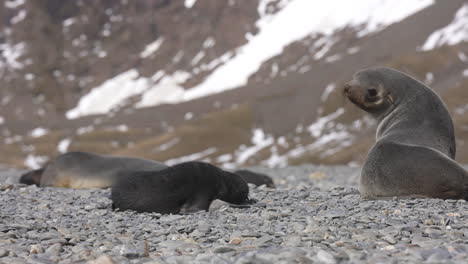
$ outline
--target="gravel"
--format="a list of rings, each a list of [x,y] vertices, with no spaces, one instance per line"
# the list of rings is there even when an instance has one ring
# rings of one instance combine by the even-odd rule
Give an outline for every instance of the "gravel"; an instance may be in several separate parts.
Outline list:
[[[57,188],[42,188],[17,184],[19,171],[0,167],[0,263],[89,263],[100,264],[123,263],[320,263],[328,264],[343,263],[466,263],[468,256],[468,202],[461,200],[415,199],[360,200],[357,188],[360,168],[343,166],[324,167],[318,166],[299,166],[280,169],[252,168],[257,171],[269,174],[274,178],[277,189],[263,187],[251,188],[251,197],[259,201],[249,208],[235,208],[220,201],[215,201],[208,212],[201,212],[189,215],[162,215],[155,213],[115,212],[111,210],[110,189],[94,189],[80,190]]]

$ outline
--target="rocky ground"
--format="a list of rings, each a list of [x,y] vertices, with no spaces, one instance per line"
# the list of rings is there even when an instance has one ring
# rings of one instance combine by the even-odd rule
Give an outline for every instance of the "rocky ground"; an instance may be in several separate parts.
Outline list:
[[[235,208],[217,201],[212,204],[209,212],[202,212],[190,215],[162,215],[154,213],[115,212],[111,210],[110,190],[81,190],[29,187],[17,184],[19,171],[0,169],[0,263],[220,263],[443,263],[465,263],[468,258],[468,202],[461,200],[418,199],[371,201],[361,200],[357,191],[359,168],[341,166],[333,167],[302,166],[280,169],[253,168],[271,174],[277,185],[277,189],[252,188],[251,196],[259,202],[250,208]]]

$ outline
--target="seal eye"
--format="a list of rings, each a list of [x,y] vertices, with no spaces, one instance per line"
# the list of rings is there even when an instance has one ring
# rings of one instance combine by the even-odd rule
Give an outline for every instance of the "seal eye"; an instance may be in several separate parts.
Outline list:
[[[377,90],[372,88],[373,89],[369,89],[367,90],[369,95],[369,96],[373,97],[377,95]]]

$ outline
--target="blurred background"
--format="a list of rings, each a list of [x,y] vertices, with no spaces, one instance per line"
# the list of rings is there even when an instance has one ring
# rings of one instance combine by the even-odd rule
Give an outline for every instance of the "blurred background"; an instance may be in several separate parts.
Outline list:
[[[106,154],[134,156],[163,161],[171,164],[194,159],[207,161],[229,168],[254,165],[277,167],[307,163],[359,165],[366,156],[368,149],[374,142],[375,122],[347,101],[341,94],[342,85],[359,69],[376,65],[389,66],[411,74],[434,89],[446,102],[456,125],[458,161],[468,164],[468,4],[466,0],[405,0],[320,1],[302,0],[101,0],[97,1],[29,0],[0,0],[0,163],[10,166],[36,168],[61,153],[77,150]]]

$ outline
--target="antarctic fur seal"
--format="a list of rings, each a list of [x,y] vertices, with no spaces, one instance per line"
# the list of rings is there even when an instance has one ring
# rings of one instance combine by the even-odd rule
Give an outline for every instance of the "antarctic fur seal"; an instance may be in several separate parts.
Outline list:
[[[265,174],[256,172],[250,170],[244,169],[240,169],[233,172],[235,173],[242,177],[247,183],[249,183],[253,184],[257,186],[265,185],[270,188],[275,188],[275,185],[271,177]]]
[[[51,161],[43,168],[31,171],[22,175],[20,179],[20,183],[35,184],[41,187],[51,187],[82,188],[109,188],[122,170],[159,170],[167,168],[165,164],[151,160],[128,157],[102,155],[86,152],[69,152],[59,156],[55,159]]]
[[[208,211],[210,205],[213,200],[217,199],[234,204],[247,204],[253,202],[248,198],[249,190],[247,183],[237,174],[223,170],[208,163],[192,161],[179,164],[160,171],[136,171],[121,172],[119,179],[111,186],[111,197],[114,209],[127,210],[133,210],[139,212],[155,212],[163,214],[179,214],[191,213],[204,210]]]
[[[145,159],[129,157],[102,155],[86,152],[69,152],[59,156],[54,160],[48,163],[42,168],[29,171],[20,176],[19,182],[28,185],[35,185],[43,187],[91,188],[106,188],[111,187],[112,183],[116,178],[120,171],[161,170],[169,167],[160,162]],[[247,183],[251,183],[258,186],[265,184],[271,188],[275,187],[272,179],[267,175],[247,170],[239,170],[234,172],[242,177]]]
[[[438,95],[425,85],[406,74],[390,68],[380,67],[372,67],[356,73],[352,81],[345,84],[344,93],[352,103],[372,115],[379,122],[376,133],[376,142],[370,150],[361,172],[360,185],[360,191],[363,198],[380,198],[396,196],[405,197],[427,197],[449,199],[468,199],[468,173],[454,160],[456,152],[454,130],[452,120],[446,107]]]

